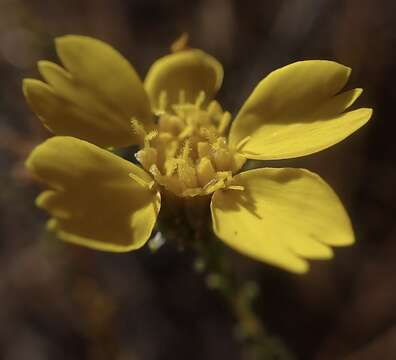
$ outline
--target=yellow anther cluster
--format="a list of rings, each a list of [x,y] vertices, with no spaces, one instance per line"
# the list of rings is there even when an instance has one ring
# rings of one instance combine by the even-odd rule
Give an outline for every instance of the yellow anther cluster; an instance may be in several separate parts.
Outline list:
[[[168,108],[166,102],[167,95],[163,94],[162,109],[159,113],[157,131],[147,133],[139,123],[135,120],[131,123],[135,130],[142,138],[143,148],[136,153],[136,157],[143,167],[151,173],[157,182],[178,196],[193,196],[209,194],[220,188],[230,186],[232,175],[241,168],[245,161],[243,157],[236,153],[236,149],[231,149],[228,145],[224,134],[231,119],[230,113],[224,112],[219,104],[215,101],[210,102],[208,106],[204,106],[205,94],[201,93],[194,103],[185,102],[185,96],[181,91],[178,103]]]

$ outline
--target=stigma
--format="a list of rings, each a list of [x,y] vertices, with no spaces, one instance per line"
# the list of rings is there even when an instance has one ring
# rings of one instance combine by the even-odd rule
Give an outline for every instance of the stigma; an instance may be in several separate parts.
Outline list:
[[[158,122],[154,130],[148,131],[136,120],[132,120],[132,126],[141,139],[141,149],[134,155],[142,167],[152,174],[155,181],[169,191],[180,197],[190,197],[207,195],[219,189],[232,185],[232,176],[245,164],[245,158],[236,151],[228,146],[225,134],[231,119],[230,113],[223,110],[218,102],[212,101],[205,106],[205,94],[201,92],[194,103],[186,102],[184,92],[180,90],[178,103],[168,106],[166,92],[162,93],[160,97],[160,109],[157,114]]]

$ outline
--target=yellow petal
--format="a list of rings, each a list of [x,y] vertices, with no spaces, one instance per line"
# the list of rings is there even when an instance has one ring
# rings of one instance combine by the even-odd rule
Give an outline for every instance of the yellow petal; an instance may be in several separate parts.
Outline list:
[[[52,189],[45,191],[37,198],[36,204],[50,213],[52,217],[47,226],[63,240],[91,248],[108,251],[121,252],[137,249],[145,244],[153,229],[160,207],[160,194],[150,188],[149,184],[153,180],[145,171],[133,164],[111,153],[85,141],[70,137],[53,137],[34,149],[27,161],[27,167]]]
[[[160,97],[165,96],[166,100],[166,104],[165,108],[169,109],[171,105],[179,103],[181,93],[184,93],[185,101],[194,103],[202,90],[206,96],[206,104],[216,94],[222,83],[223,77],[223,70],[222,66],[216,59],[200,50],[196,49],[191,49],[174,53],[163,57],[157,60],[151,67],[144,81],[144,85],[151,101],[152,107],[156,110],[162,110]]]
[[[231,127],[229,140],[231,145],[235,147],[240,144],[240,153],[248,158],[265,160],[293,158],[306,155],[320,151],[341,141],[365,124],[371,116],[373,110],[364,108],[349,112],[344,112],[361,95],[362,89],[354,89],[339,94],[340,90],[346,85],[351,69],[335,62],[322,60],[298,61],[273,72],[260,82],[241,109]]]
[[[336,246],[351,245],[354,241],[353,231],[347,214],[336,194],[319,176],[303,169],[279,168],[266,168],[247,171],[234,177],[235,185],[242,186],[244,190],[217,190],[212,199],[211,207],[214,231],[220,239],[236,250],[255,259],[271,264],[296,273],[303,273],[307,271],[309,266],[305,259],[327,259],[332,257],[332,251],[329,245]]]
[[[130,119],[134,117],[144,124],[151,124],[151,111],[148,97],[138,76],[133,68],[123,56],[107,44],[97,39],[81,36],[69,35],[56,39],[56,49],[65,69],[53,63],[46,61],[39,61],[39,71],[48,84],[36,80],[28,79],[24,80],[24,93],[28,102],[32,109],[49,129],[57,135],[68,135],[80,138],[104,147],[115,146],[124,146],[139,142],[130,124]]]

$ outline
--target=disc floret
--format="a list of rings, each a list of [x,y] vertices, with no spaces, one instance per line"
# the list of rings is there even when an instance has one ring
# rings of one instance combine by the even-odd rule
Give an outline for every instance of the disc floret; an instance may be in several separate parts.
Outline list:
[[[231,119],[230,113],[223,111],[218,101],[212,101],[205,105],[205,94],[201,92],[194,103],[185,101],[185,95],[182,90],[179,95],[179,103],[168,106],[166,99],[166,93],[162,94],[161,109],[157,112],[158,120],[156,130],[148,132],[134,119],[132,125],[137,133],[141,135],[142,148],[136,154],[137,159],[143,167],[152,174],[157,183],[178,196],[189,197],[209,194],[219,189],[230,185],[233,174],[239,170],[246,160],[229,146],[224,135]]]

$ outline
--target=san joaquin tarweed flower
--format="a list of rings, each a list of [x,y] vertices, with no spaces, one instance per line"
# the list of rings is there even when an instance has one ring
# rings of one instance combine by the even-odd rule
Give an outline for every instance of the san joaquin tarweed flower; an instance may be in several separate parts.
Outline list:
[[[38,68],[45,81],[25,79],[23,89],[28,103],[46,127],[56,135],[35,148],[27,160],[27,167],[51,188],[37,197],[37,205],[50,213],[49,226],[62,240],[100,250],[122,252],[140,248],[149,238],[160,210],[161,190],[185,199],[211,196],[210,207],[214,232],[222,241],[243,254],[296,273],[305,273],[309,266],[306,259],[328,259],[332,257],[331,246],[344,246],[354,243],[354,235],[348,216],[336,194],[318,175],[303,169],[283,168],[261,168],[238,173],[247,159],[268,160],[293,158],[315,153],[336,144],[354,132],[369,120],[372,110],[365,108],[346,111],[361,94],[361,88],[342,92],[350,74],[350,69],[333,61],[313,60],[296,62],[272,72],[257,85],[229,127],[231,117],[214,98],[222,83],[224,70],[217,60],[200,50],[186,48],[159,59],[151,66],[143,83],[126,59],[110,46],[93,38],[70,35],[56,39],[56,49],[63,67],[47,61],[39,61]],[[138,144],[141,149],[135,154],[140,167],[110,152],[107,148],[123,147]]]

